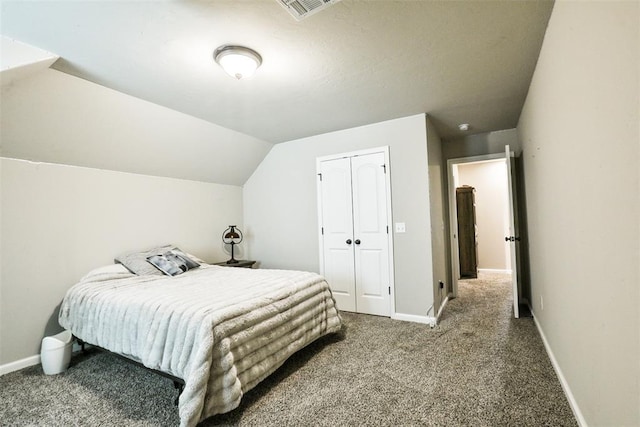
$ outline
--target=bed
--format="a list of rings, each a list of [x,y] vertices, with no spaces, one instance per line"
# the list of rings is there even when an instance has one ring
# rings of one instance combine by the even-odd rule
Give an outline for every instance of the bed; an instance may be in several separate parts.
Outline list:
[[[230,411],[238,406],[243,395],[278,368],[292,354],[318,338],[341,330],[341,320],[329,286],[322,276],[310,272],[277,270],[258,270],[224,267],[204,264],[176,276],[134,274],[119,263],[93,270],[67,292],[60,309],[59,323],[81,341],[97,346],[184,381],[184,388],[179,397],[178,408],[181,426],[192,426],[213,415]]]

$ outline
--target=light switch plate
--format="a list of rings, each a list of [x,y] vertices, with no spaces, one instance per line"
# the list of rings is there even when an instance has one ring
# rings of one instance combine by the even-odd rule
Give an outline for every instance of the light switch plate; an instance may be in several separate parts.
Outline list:
[[[396,233],[404,233],[406,230],[405,223],[396,223],[395,225],[395,229]]]

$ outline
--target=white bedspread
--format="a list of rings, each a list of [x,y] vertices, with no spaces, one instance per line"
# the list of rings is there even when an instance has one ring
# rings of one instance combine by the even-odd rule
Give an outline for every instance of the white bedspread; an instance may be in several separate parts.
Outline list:
[[[136,360],[150,368],[163,371],[185,380],[185,387],[179,399],[180,426],[193,426],[209,416],[230,411],[238,406],[242,395],[278,368],[292,354],[317,338],[340,329],[341,321],[327,282],[319,275],[307,272],[204,266],[178,276],[138,276],[128,273],[106,272],[88,275],[69,290],[62,304],[59,317],[60,324],[82,340]]]

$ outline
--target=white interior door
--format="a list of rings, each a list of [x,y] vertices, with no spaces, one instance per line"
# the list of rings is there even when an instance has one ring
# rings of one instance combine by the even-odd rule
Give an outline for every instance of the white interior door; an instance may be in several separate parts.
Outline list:
[[[355,273],[353,244],[353,219],[352,200],[351,169],[349,157],[320,162],[321,181],[320,192],[323,250],[323,273],[331,287],[339,309],[349,311],[356,311]]]
[[[512,153],[508,144],[505,149],[508,184],[508,191],[509,199],[508,203],[509,215],[509,235],[505,239],[510,242],[510,252],[512,276],[513,302],[514,317],[519,319],[519,302],[517,249],[516,246],[519,240],[516,217],[517,214],[515,200],[516,196],[515,189],[515,180],[514,165],[512,162]]]
[[[354,247],[355,263],[356,295],[356,307],[358,312],[377,315],[390,316],[390,284],[386,182],[385,176],[386,170],[384,153],[374,153],[351,158],[352,175]]]

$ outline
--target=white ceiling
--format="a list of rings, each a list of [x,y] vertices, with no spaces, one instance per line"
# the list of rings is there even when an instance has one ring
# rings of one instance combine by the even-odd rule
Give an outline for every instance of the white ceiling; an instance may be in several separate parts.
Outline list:
[[[470,134],[516,127],[553,5],[551,1],[362,1],[344,0],[297,23],[276,0],[244,1],[2,1],[0,31],[4,35],[60,55],[53,68],[166,107],[274,143],[420,113],[429,113],[441,137],[447,139],[459,136],[458,123],[471,123]],[[252,80],[236,81],[224,73],[212,59],[214,48],[227,43],[246,45],[260,52],[264,62]]]

